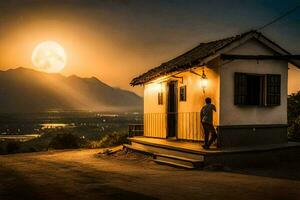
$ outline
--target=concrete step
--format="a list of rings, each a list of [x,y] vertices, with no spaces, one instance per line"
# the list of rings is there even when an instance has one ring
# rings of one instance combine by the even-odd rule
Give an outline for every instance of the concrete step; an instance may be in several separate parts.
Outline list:
[[[167,154],[163,154],[157,153],[146,148],[143,147],[145,146],[141,146],[125,144],[123,146],[126,148],[131,149],[131,150],[145,153],[149,154],[153,156],[153,161],[159,164],[163,164],[175,167],[183,168],[188,169],[193,169],[202,167],[204,163],[204,157],[202,156],[198,156],[197,159],[187,157],[183,156],[171,155]]]
[[[169,166],[181,168],[188,169],[195,169],[194,167],[186,165],[180,164],[176,162],[167,161],[163,160],[155,159],[154,161],[158,164],[168,165]]]
[[[155,153],[153,152],[149,152],[151,151],[145,150],[145,149],[141,147],[135,146],[128,144],[123,144],[124,147],[131,150],[140,152],[153,155]]]
[[[198,157],[201,159],[195,159],[184,157],[177,156],[165,154],[153,154],[157,157],[161,157],[170,158],[177,160],[182,160],[188,162],[202,162],[204,161],[203,157]]]
[[[178,157],[187,158],[198,160],[204,160],[204,155],[187,151],[181,149],[173,148],[167,148],[163,146],[155,146],[141,143],[133,141],[131,141],[131,144],[132,148],[135,148],[140,150],[141,151],[147,152],[153,154],[161,154],[170,155]]]
[[[194,168],[198,168],[202,167],[204,163],[204,159],[200,157],[199,158],[201,159],[194,159],[186,157],[172,155],[164,154],[154,154],[153,157],[154,161],[157,161],[161,163],[164,162],[167,164],[177,166],[183,166],[187,168],[194,169]]]

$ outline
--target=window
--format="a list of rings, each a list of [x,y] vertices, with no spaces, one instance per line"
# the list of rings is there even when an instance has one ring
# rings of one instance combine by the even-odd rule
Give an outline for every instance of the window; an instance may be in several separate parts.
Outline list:
[[[234,105],[267,105],[269,106],[280,105],[280,75],[273,75],[257,74],[235,73],[234,82],[235,86],[234,87]]]
[[[186,101],[186,86],[181,86],[180,89],[180,101]]]
[[[235,87],[234,90],[234,95],[235,93],[234,100],[234,104],[237,105],[246,105],[247,91],[247,75],[242,73],[235,73],[234,82]]]
[[[274,75],[268,74],[267,77],[267,95],[266,99],[267,101],[267,105],[271,106],[276,105],[280,105],[280,100],[281,94],[280,90],[281,80],[281,76],[279,75]]]
[[[158,105],[163,105],[163,93],[162,92],[158,92]]]

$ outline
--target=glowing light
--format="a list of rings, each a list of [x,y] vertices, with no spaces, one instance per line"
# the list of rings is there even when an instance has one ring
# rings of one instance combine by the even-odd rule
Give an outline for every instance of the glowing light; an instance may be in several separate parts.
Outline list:
[[[50,73],[55,73],[59,72],[65,67],[66,61],[66,55],[64,50],[63,47],[56,42],[52,41],[46,41],[37,45],[34,50],[32,54],[32,61],[34,66],[40,70],[43,71]]]
[[[201,78],[201,83],[200,81],[201,85],[202,89],[203,89],[203,93],[205,93],[205,89],[207,88],[208,84],[208,80],[204,70],[204,66],[203,69],[203,70]]]
[[[149,84],[149,90],[153,92],[164,92],[162,91],[163,89],[162,83],[151,83],[153,84]]]
[[[160,83],[154,83],[150,86],[153,91],[155,91],[159,92],[161,89],[162,88]]]
[[[207,78],[203,79],[202,77],[201,82],[202,83],[200,83],[202,88],[205,89],[207,88],[208,84],[208,79]]]

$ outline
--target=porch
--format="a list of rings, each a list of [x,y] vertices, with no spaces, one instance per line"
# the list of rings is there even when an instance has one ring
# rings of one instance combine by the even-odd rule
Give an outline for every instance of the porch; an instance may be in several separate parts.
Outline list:
[[[262,145],[246,147],[237,147],[222,149],[212,146],[210,150],[203,149],[201,145],[203,142],[182,141],[171,139],[152,138],[141,136],[134,136],[136,137],[129,138],[130,144],[125,144],[124,147],[132,150],[141,152],[152,155],[154,161],[160,164],[165,164],[181,168],[192,169],[201,167],[205,165],[218,164],[229,166],[241,166],[267,164],[271,164],[275,162],[280,162],[286,159],[293,159],[300,153],[300,143],[291,142],[280,144]]]
[[[167,149],[176,150],[186,152],[203,155],[203,154],[220,152],[220,149],[219,149],[214,145],[211,146],[209,150],[206,150],[201,146],[205,143],[202,141],[188,141],[173,139],[172,139],[153,138],[140,136],[136,136],[128,139],[131,140],[129,141],[138,143]]]

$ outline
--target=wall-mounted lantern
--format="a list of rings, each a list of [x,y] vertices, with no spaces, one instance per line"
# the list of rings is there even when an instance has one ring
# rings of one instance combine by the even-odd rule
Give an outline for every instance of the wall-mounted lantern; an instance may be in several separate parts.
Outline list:
[[[149,84],[149,90],[152,92],[156,92],[154,93],[158,92],[162,92],[163,88],[162,83],[153,83]]]
[[[205,93],[205,89],[207,88],[208,84],[208,80],[204,70],[204,66],[203,69],[203,70],[201,78],[201,86],[203,90],[203,93]]]
[[[190,72],[198,76],[200,76],[199,85],[203,90],[203,93],[205,93],[205,89],[207,88],[208,84],[208,79],[206,74],[205,73],[204,67],[205,69],[204,65],[203,68],[202,75],[197,73],[198,72],[196,72],[192,70],[190,70]]]

